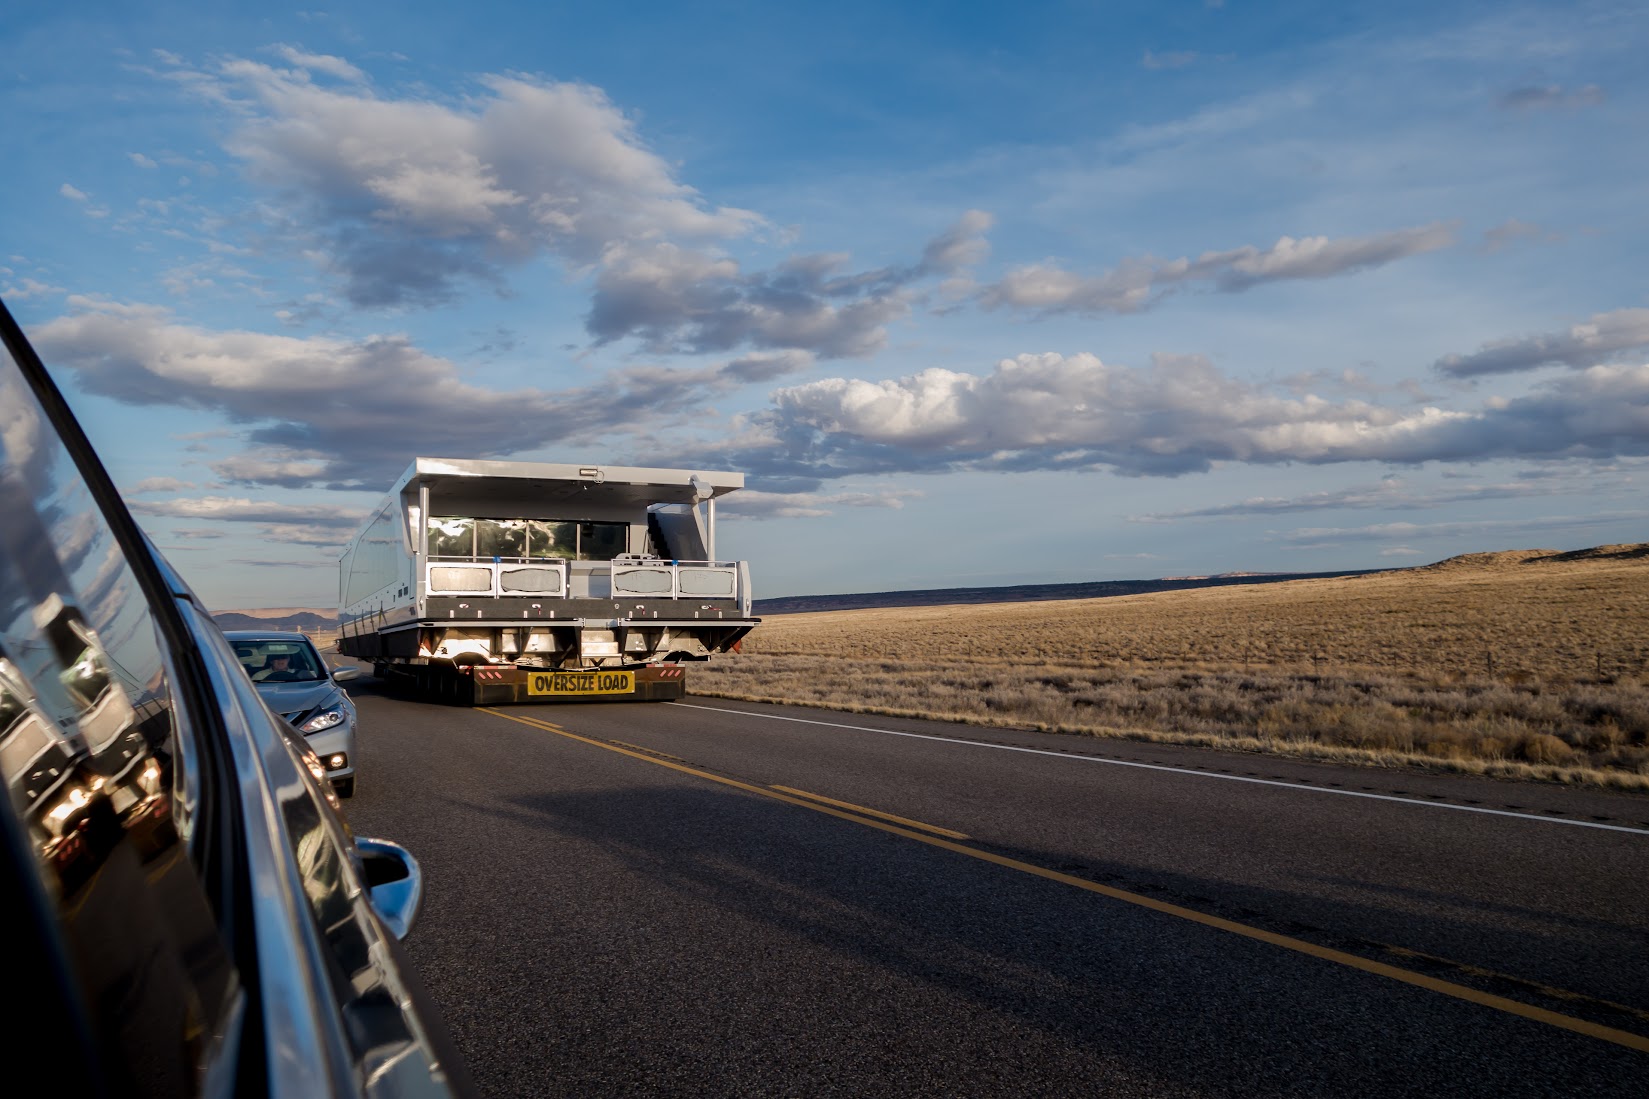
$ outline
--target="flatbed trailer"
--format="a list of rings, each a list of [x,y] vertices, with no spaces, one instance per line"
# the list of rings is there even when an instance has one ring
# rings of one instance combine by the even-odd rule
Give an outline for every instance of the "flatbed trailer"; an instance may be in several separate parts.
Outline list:
[[[753,626],[748,563],[718,559],[715,553],[715,499],[743,486],[743,474],[654,468],[417,458],[357,533],[340,561],[340,652],[370,663],[390,688],[454,704],[574,701],[665,700],[685,694],[685,665],[735,648]]]

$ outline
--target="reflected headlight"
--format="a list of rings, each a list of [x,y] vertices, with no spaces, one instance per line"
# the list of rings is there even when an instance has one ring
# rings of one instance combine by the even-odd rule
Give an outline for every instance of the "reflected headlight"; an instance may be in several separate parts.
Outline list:
[[[345,721],[345,716],[342,710],[338,708],[333,708],[318,713],[299,726],[300,731],[307,733],[313,733],[337,726]]]

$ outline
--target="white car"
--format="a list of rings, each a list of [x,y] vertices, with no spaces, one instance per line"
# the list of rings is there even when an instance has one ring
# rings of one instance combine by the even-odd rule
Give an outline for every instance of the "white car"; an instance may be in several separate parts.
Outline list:
[[[330,670],[309,638],[300,633],[243,630],[224,633],[267,706],[305,736],[311,749],[324,765],[333,788],[340,798],[352,797],[355,787],[357,710],[345,691],[336,684],[354,679],[360,674],[353,666]]]

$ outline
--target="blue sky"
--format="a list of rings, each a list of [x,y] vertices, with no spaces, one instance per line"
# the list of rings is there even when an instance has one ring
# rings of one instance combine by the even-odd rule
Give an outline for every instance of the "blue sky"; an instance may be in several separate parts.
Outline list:
[[[11,5],[0,18],[0,78],[9,144],[0,294],[37,342],[147,530],[215,607],[325,606],[334,601],[337,546],[414,454],[743,469],[751,489],[726,501],[719,550],[752,560],[759,595],[1419,564],[1467,551],[1646,540],[1649,457],[1649,140],[1649,16],[1637,5],[1194,3],[1177,4],[337,5],[297,12],[206,13],[182,4]]]

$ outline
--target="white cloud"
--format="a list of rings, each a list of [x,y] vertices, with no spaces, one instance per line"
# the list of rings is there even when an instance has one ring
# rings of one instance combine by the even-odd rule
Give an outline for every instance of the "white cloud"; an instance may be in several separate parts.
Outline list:
[[[1527,240],[1540,241],[1555,241],[1562,238],[1559,234],[1546,231],[1538,225],[1512,218],[1483,232],[1483,250],[1490,253],[1498,252],[1519,241]]]
[[[74,372],[82,389],[132,405],[172,405],[218,412],[249,428],[251,451],[213,464],[218,475],[237,483],[378,488],[399,471],[414,451],[408,432],[415,429],[418,452],[489,456],[532,450],[549,442],[588,441],[609,433],[635,434],[685,416],[711,396],[796,373],[813,364],[811,354],[792,350],[756,353],[690,370],[641,365],[611,372],[595,385],[570,390],[492,390],[466,382],[453,362],[427,354],[398,334],[353,340],[208,330],[175,322],[164,308],[74,297],[72,314],[50,321],[34,332],[34,342],[54,365]]]
[[[444,300],[466,279],[496,284],[506,269],[541,255],[555,255],[575,265],[596,263],[609,248],[675,238],[712,240],[740,236],[761,223],[747,210],[710,206],[641,140],[634,123],[595,86],[493,75],[481,77],[482,93],[457,103],[384,96],[363,85],[319,86],[310,79],[311,71],[355,81],[360,72],[342,59],[281,47],[290,70],[234,58],[210,74],[179,68],[167,75],[235,112],[240,121],[227,148],[242,160],[251,176],[269,187],[297,230],[319,239],[358,306]]]
[[[599,344],[635,336],[653,353],[726,351],[740,346],[804,349],[828,358],[869,355],[886,343],[886,325],[908,313],[916,296],[914,284],[927,279],[957,277],[989,253],[984,234],[993,223],[989,214],[973,209],[925,246],[920,261],[910,265],[845,274],[846,255],[832,254],[797,255],[771,270],[745,274],[735,260],[662,242],[638,248],[610,249],[598,278],[586,327]]]
[[[344,59],[335,56],[311,53],[285,44],[275,47],[275,53],[289,64],[311,73],[318,72],[342,80],[354,82],[363,82],[367,79],[362,71]]]
[[[1571,493],[1582,487],[1595,488],[1592,477],[1565,478],[1550,470],[1547,475],[1491,484],[1466,484],[1444,490],[1416,491],[1398,477],[1390,477],[1372,485],[1360,485],[1287,497],[1253,497],[1231,503],[1178,511],[1131,516],[1128,521],[1161,524],[1185,520],[1280,514],[1327,510],[1387,510],[1426,509],[1491,500],[1542,497]]]
[[[1203,254],[1196,259],[1159,260],[1153,257],[1130,258],[1111,271],[1092,277],[1080,276],[1050,263],[1018,267],[982,294],[982,303],[988,308],[1007,306],[1049,315],[1063,313],[1093,314],[1137,312],[1179,285],[1203,282],[1222,292],[1239,292],[1263,283],[1285,280],[1327,278],[1382,266],[1404,258],[1448,247],[1455,241],[1452,225],[1432,224],[1361,237],[1283,237],[1266,250],[1251,246]]]
[[[84,214],[88,217],[101,219],[107,217],[111,211],[105,206],[93,203],[89,194],[69,183],[64,182],[59,188],[59,194],[64,197],[81,205]]]
[[[139,152],[129,152],[128,157],[135,166],[146,169],[153,169],[158,166],[156,161],[144,154]]]
[[[1628,308],[1594,315],[1587,321],[1559,331],[1491,342],[1468,355],[1453,354],[1438,360],[1435,366],[1441,373],[1455,377],[1468,377],[1530,370],[1556,364],[1579,368],[1606,362],[1625,352],[1649,347],[1649,308]]]
[[[338,505],[294,504],[254,500],[242,497],[207,496],[196,498],[183,498],[165,501],[137,501],[129,505],[133,512],[152,516],[262,523],[301,523],[323,528],[354,528],[363,516],[359,509]]]
[[[1474,410],[1453,410],[1433,405],[1388,406],[1361,400],[1330,401],[1313,395],[1283,396],[1262,385],[1224,376],[1201,357],[1158,356],[1147,370],[1112,366],[1089,354],[1048,354],[1003,359],[990,374],[977,375],[936,368],[896,380],[825,379],[775,391],[771,410],[751,417],[717,450],[739,466],[806,491],[824,478],[908,471],[1110,468],[1131,475],[1172,475],[1209,470],[1216,463],[1284,464],[1379,461],[1404,464],[1516,457],[1606,458],[1649,453],[1649,366],[1599,366],[1551,380],[1524,397],[1488,401]]]
[[[1594,84],[1585,85],[1571,90],[1555,84],[1522,86],[1509,91],[1500,97],[1499,106],[1509,110],[1573,109],[1598,105],[1605,101],[1606,96],[1602,88]]]
[[[167,476],[145,478],[122,492],[127,496],[161,492],[170,492],[188,490],[200,487],[194,483]]]
[[[730,519],[811,518],[832,515],[834,508],[843,507],[900,509],[908,499],[922,496],[920,490],[890,489],[828,493],[804,492],[784,493],[747,489],[728,498],[718,511],[719,516]]]
[[[16,283],[9,283],[0,288],[0,296],[13,301],[64,293],[64,288],[42,282],[32,278],[24,278]]]
[[[1545,515],[1500,519],[1454,521],[1424,524],[1409,522],[1398,522],[1357,527],[1300,528],[1286,533],[1281,540],[1297,546],[1321,547],[1387,540],[1405,542],[1422,538],[1476,538],[1501,532],[1537,532],[1556,529],[1597,526],[1608,526],[1649,519],[1649,511],[1641,510],[1603,511],[1581,515]]]

